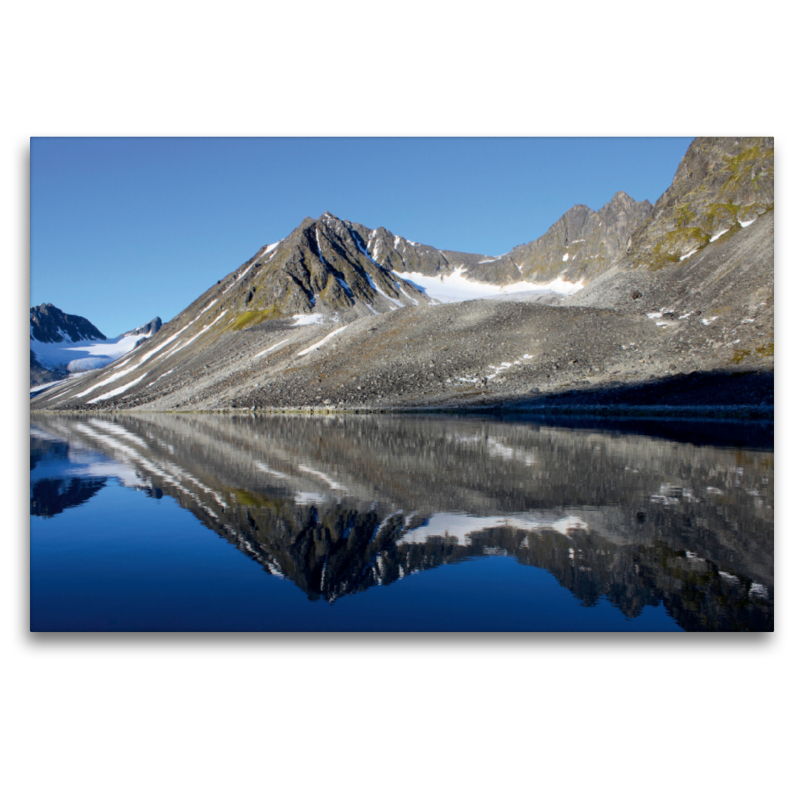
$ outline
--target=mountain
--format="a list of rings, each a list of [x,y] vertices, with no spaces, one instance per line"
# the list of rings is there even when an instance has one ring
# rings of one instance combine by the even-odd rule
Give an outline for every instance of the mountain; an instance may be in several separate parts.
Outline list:
[[[517,274],[516,279],[540,283],[558,279],[574,283],[586,281],[603,272],[625,251],[631,235],[644,221],[654,208],[648,200],[637,202],[623,192],[619,192],[596,213],[584,205],[576,205],[568,211],[540,238],[528,244],[515,247],[507,254],[499,258],[493,266],[500,274]]]
[[[516,290],[535,290],[554,281],[577,284],[600,273],[625,251],[630,235],[646,218],[653,208],[649,201],[636,202],[624,192],[618,192],[598,213],[581,204],[571,208],[540,238],[527,244],[517,246],[502,256],[490,256],[435,249],[395,236],[383,228],[372,231],[362,228],[362,236],[366,236],[371,257],[378,263],[411,280],[419,281],[422,276],[434,276],[444,279],[454,274],[480,284],[515,285]]]
[[[106,337],[93,325],[86,319],[80,316],[67,314],[48,302],[30,310],[31,339],[44,343],[54,343],[88,341],[105,341]]]
[[[234,330],[243,330],[264,321],[308,314],[340,313],[348,319],[431,301],[426,295],[376,262],[367,251],[366,229],[325,213],[318,221],[307,217],[286,239],[265,247],[200,298],[201,303],[216,303],[230,315],[228,323]]]
[[[163,324],[163,323],[160,317],[156,316],[154,319],[142,326],[133,329],[122,334],[119,338],[131,336],[149,336],[159,331]]]
[[[608,308],[626,312],[643,313],[700,353],[705,350],[717,351],[719,363],[756,369],[771,368],[774,358],[774,141],[770,138],[698,138],[690,145],[676,172],[675,178],[642,225],[634,232],[622,258],[578,295],[566,299],[565,304]]]
[[[631,238],[627,253],[634,265],[654,270],[677,263],[733,230],[748,226],[761,216],[774,208],[774,139],[762,137],[736,138],[704,138],[693,141],[681,162],[671,185],[657,203],[647,221]]]
[[[287,238],[267,246],[204,293],[125,360],[72,384],[66,392],[45,392],[33,402],[33,408],[192,410],[311,408],[540,408],[548,404],[741,405],[772,408],[774,253],[773,149],[770,139],[696,139],[688,149],[667,192],[652,206],[619,192],[598,213],[581,205],[569,210],[541,237],[498,258],[438,249],[326,214],[315,220],[307,217]],[[438,305],[439,299],[482,298],[456,304]]]
[[[62,380],[69,376],[106,367],[129,352],[160,329],[161,320],[157,317],[147,325],[110,340],[85,318],[65,313],[50,303],[30,308],[30,388]]]
[[[443,291],[445,298],[456,283],[471,296],[508,291],[541,291],[553,281],[578,284],[583,278],[603,272],[625,249],[631,232],[644,220],[653,206],[647,201],[637,202],[621,191],[597,213],[582,205],[572,208],[541,238],[499,257],[439,249],[403,238],[382,227],[374,229],[336,217],[328,211],[317,220],[308,218],[283,241],[262,248],[257,255],[221,282],[236,316],[236,325],[248,327],[264,320],[327,311],[343,312],[350,318],[400,307],[429,302]],[[436,283],[424,279],[436,278]]]

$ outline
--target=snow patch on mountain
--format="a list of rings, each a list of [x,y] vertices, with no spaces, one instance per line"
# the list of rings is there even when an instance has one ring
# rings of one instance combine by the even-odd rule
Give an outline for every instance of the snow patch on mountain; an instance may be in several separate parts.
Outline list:
[[[275,350],[282,345],[290,340],[287,338],[256,354],[253,358],[255,359],[263,356]]]
[[[103,341],[92,340],[53,342],[41,342],[31,337],[30,348],[42,366],[52,369],[64,369],[70,373],[77,373],[100,369],[121,358],[134,349],[137,344],[153,334],[125,336]]]
[[[464,276],[465,268],[461,265],[448,275],[432,276],[414,272],[402,273],[394,272],[395,275],[411,283],[430,297],[444,303],[452,303],[483,298],[491,298],[524,292],[533,292],[541,294],[552,292],[560,294],[572,294],[584,287],[582,282],[572,283],[559,277],[546,284],[523,281],[503,286],[475,281]]]
[[[95,403],[118,395],[123,393],[133,386],[139,383],[145,377],[147,373],[122,386],[112,390],[99,396],[98,397],[88,401],[88,403]]]
[[[320,313],[315,313],[313,314],[297,314],[293,316],[294,322],[292,326],[294,327],[315,324],[322,324],[325,319],[324,315]]]
[[[202,335],[220,320],[224,316],[228,313],[227,310],[223,310],[214,320],[214,321],[205,326],[201,331],[190,338],[186,341],[181,343],[165,353],[164,356],[172,355],[182,349],[186,347]]]
[[[343,327],[335,330],[330,333],[321,340],[302,351],[298,353],[298,357],[314,351],[323,346],[331,339],[345,330],[349,326],[343,326]]]
[[[402,308],[403,304],[391,297],[378,287],[368,272],[364,271],[364,275],[366,279],[373,291],[381,295],[397,306]]]
[[[114,370],[110,376],[94,384],[84,391],[75,395],[75,397],[83,397],[100,387],[114,382],[135,370],[138,365],[134,365],[121,371]]]

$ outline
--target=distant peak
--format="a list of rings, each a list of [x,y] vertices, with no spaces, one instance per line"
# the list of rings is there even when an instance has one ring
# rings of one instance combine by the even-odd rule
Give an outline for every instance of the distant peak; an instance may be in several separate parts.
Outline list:
[[[635,208],[644,208],[648,209],[652,207],[648,200],[637,201],[624,191],[617,191],[609,202],[604,205],[601,211],[612,211],[616,212],[622,209],[629,210]]]

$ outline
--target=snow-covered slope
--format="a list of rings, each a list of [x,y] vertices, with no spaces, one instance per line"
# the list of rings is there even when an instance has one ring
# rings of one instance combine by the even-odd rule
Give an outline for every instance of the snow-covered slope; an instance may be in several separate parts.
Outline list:
[[[31,387],[40,388],[69,376],[103,368],[125,355],[159,329],[161,323],[158,318],[144,327],[115,338],[107,338],[85,318],[64,313],[50,303],[31,308],[30,318]]]
[[[432,298],[443,303],[452,303],[483,298],[498,298],[521,299],[521,294],[571,294],[583,288],[582,282],[573,283],[557,278],[547,283],[537,283],[524,281],[503,285],[473,280],[466,277],[464,266],[458,266],[450,274],[442,273],[435,276],[414,272],[395,272],[394,274],[411,284]]]
[[[61,342],[40,342],[31,336],[31,349],[41,365],[46,368],[63,370],[68,373],[84,372],[105,367],[128,353],[142,340],[149,338],[149,335],[129,335],[103,341],[83,340],[73,341],[69,339]]]

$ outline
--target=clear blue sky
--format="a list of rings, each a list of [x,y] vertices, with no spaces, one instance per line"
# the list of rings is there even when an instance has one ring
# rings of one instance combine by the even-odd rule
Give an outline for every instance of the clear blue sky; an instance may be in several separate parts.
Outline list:
[[[583,203],[596,211],[619,190],[654,203],[667,188],[692,138],[35,138],[31,140],[31,306],[49,301],[68,313],[84,316],[110,337],[160,316],[166,323],[215,282],[251,257],[261,246],[287,236],[306,216],[319,217],[324,211],[436,247],[494,255],[541,236],[570,206]]]

